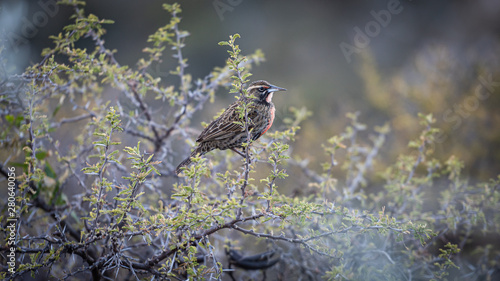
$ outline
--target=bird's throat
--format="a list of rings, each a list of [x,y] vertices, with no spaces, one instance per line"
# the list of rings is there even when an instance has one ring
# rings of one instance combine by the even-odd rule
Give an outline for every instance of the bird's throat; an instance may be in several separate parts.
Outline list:
[[[271,103],[272,102],[273,92],[271,92],[267,95],[266,100],[267,103]]]

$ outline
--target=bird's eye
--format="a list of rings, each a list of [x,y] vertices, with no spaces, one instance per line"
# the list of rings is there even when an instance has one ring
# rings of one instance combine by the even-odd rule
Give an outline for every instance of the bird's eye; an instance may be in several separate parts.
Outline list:
[[[261,87],[259,88],[258,89],[259,92],[263,92],[267,89],[265,87]]]

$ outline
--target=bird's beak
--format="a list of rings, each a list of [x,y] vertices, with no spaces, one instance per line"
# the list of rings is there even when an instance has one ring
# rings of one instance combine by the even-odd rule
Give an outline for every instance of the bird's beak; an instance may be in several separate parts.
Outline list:
[[[267,90],[270,92],[283,91],[287,91],[287,89],[279,87],[272,85],[269,86],[271,87]]]

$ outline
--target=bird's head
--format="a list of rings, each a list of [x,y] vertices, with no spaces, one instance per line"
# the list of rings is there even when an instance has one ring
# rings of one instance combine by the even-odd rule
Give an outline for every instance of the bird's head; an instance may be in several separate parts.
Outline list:
[[[255,81],[250,84],[247,89],[247,92],[261,102],[267,103],[271,103],[273,95],[274,92],[279,91],[286,91],[286,89],[275,86],[263,80],[258,80],[260,81]]]

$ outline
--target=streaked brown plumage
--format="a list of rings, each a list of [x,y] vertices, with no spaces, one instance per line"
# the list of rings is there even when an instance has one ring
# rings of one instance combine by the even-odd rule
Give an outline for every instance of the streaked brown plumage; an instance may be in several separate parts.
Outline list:
[[[277,91],[285,91],[287,90],[270,84],[266,81],[260,80],[251,83],[246,90],[252,98],[252,101],[245,101],[241,99],[233,103],[215,120],[210,123],[202,132],[195,141],[199,143],[190,156],[180,163],[175,172],[179,175],[181,168],[191,163],[191,157],[198,155],[203,155],[215,149],[225,150],[230,149],[242,155],[236,148],[242,148],[242,144],[247,141],[247,135],[245,131],[245,127],[234,122],[244,122],[239,117],[237,109],[243,102],[251,102],[248,111],[249,128],[252,140],[256,140],[270,128],[273,122],[275,113],[275,108],[272,102],[273,93]]]

